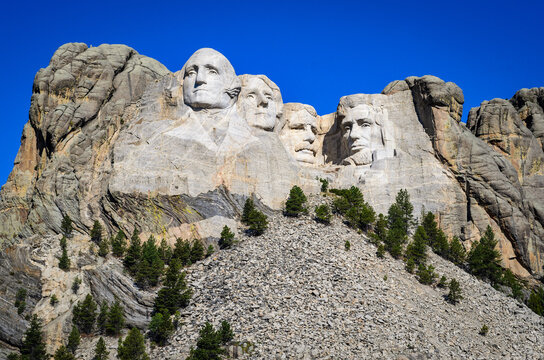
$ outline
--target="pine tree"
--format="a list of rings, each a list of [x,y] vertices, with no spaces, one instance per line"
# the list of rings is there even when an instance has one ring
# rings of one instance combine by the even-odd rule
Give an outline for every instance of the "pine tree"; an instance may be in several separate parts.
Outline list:
[[[260,211],[256,209],[250,213],[248,222],[249,224],[249,232],[251,235],[258,236],[264,233],[268,226],[267,216]]]
[[[284,215],[292,217],[298,217],[302,213],[308,212],[304,206],[307,200],[307,198],[303,192],[301,188],[295,185],[291,188],[289,196],[286,202],[286,206],[285,208]]]
[[[115,237],[112,240],[111,247],[112,245],[112,252],[114,256],[119,257],[123,256],[123,255],[125,251],[126,244],[126,240],[125,242],[126,237],[125,233],[121,230],[119,230]]]
[[[227,225],[225,225],[220,235],[220,238],[218,244],[220,248],[221,249],[225,249],[230,248],[233,244],[235,235]]]
[[[462,265],[465,260],[466,256],[466,251],[464,247],[457,236],[454,236],[449,245],[448,258],[451,261],[457,265]]]
[[[330,224],[331,217],[331,212],[329,206],[326,204],[322,204],[320,205],[315,207],[315,219],[316,221],[326,225]]]
[[[161,242],[159,249],[158,248],[159,256],[164,264],[168,264],[171,260],[172,256],[172,249],[168,245],[165,239],[162,239]]]
[[[181,262],[182,266],[186,266],[191,264],[191,246],[189,242],[178,238],[175,245],[173,253],[172,259],[177,259]]]
[[[374,232],[370,234],[371,241],[376,245],[382,244],[385,243],[387,235],[387,219],[384,215],[380,213],[377,220],[374,228]]]
[[[76,276],[73,281],[72,286],[71,288],[74,294],[77,294],[79,289],[82,282],[80,278],[77,276]]]
[[[67,215],[66,214],[63,218],[61,225],[61,230],[64,236],[68,238],[72,237],[73,229],[72,221],[70,217]]]
[[[448,259],[449,257],[449,247],[448,240],[442,229],[438,229],[437,234],[435,239],[433,251],[437,254],[444,258]]]
[[[102,239],[102,235],[103,229],[101,225],[98,221],[99,220],[95,220],[95,221],[92,228],[90,233],[91,241],[92,241],[97,244],[101,244],[100,243]]]
[[[98,255],[102,257],[106,257],[109,252],[109,243],[107,239],[105,238],[104,238],[100,241],[99,246],[99,248]]]
[[[109,335],[119,335],[121,331],[124,326],[125,321],[124,316],[124,310],[117,298],[114,303],[109,310],[105,326],[106,333]]]
[[[221,322],[221,326],[219,332],[221,337],[221,341],[224,345],[225,344],[229,342],[234,338],[234,334],[229,323],[225,320]]]
[[[68,339],[68,343],[66,347],[66,348],[71,351],[74,355],[80,343],[81,337],[77,327],[73,326],[70,334]]]
[[[96,318],[96,312],[97,306],[93,299],[92,295],[88,294],[85,298],[83,302],[78,302],[76,306],[74,306],[73,311],[73,316],[72,320],[73,324],[77,326],[79,331],[85,334],[89,334],[92,332],[93,328]]]
[[[540,287],[536,289],[538,290],[532,290],[528,300],[527,305],[532,311],[541,316],[544,315],[544,288]]]
[[[246,225],[249,225],[249,217],[251,213],[255,210],[255,206],[253,201],[252,198],[248,198],[245,203],[244,205],[243,212],[241,220],[242,223]]]
[[[320,181],[321,185],[320,191],[324,193],[328,192],[329,181],[326,179],[319,178],[318,180]]]
[[[59,268],[63,270],[69,270],[70,266],[70,260],[67,253],[67,241],[65,236],[64,235],[60,241],[62,252],[61,258],[60,256],[59,261]]]
[[[106,331],[106,325],[108,318],[109,311],[109,307],[106,301],[104,300],[101,305],[100,307],[100,311],[97,318],[97,327],[100,333],[105,333]]]
[[[54,360],[76,360],[76,359],[73,353],[63,345],[61,345],[56,351],[54,355]]]
[[[123,342],[120,338],[117,351],[117,357],[121,360],[150,360],[145,350],[144,338],[140,331],[136,328],[132,328]]]
[[[23,341],[20,349],[21,353],[21,359],[27,360],[47,360],[51,357],[46,353],[46,347],[42,330],[42,321],[35,315],[32,316],[30,325],[29,329],[25,332]]]
[[[459,302],[463,297],[461,294],[461,289],[459,283],[456,279],[452,279],[450,282],[449,287],[449,292],[447,296],[448,300],[452,303],[455,304]]]
[[[163,287],[159,291],[155,299],[154,310],[154,314],[162,313],[166,310],[171,314],[173,314],[180,308],[188,305],[193,292],[187,288],[187,284],[185,280],[185,273],[180,272],[181,266],[181,261],[175,257],[171,262],[166,273]]]
[[[73,326],[70,334],[68,339],[68,343],[66,347],[71,353],[75,354],[76,351],[80,343],[81,337],[77,327]]]
[[[104,337],[100,337],[96,345],[95,350],[95,354],[92,360],[107,360],[108,358],[109,353],[107,350],[105,342],[103,338]]]
[[[18,310],[18,314],[21,315],[24,311],[26,307],[26,304],[27,290],[23,288],[19,288],[16,294],[15,302],[14,305]]]
[[[194,238],[193,243],[191,250],[190,257],[191,263],[195,263],[200,260],[204,257],[205,251],[204,247],[202,243],[199,239],[195,239]]]
[[[131,243],[126,253],[126,255],[123,261],[123,264],[130,274],[134,276],[136,274],[142,255],[142,248],[138,230],[135,228],[133,234],[131,238]]]
[[[222,338],[220,333],[215,331],[213,327],[210,323],[206,322],[202,329],[200,330],[196,348],[191,348],[190,354],[187,360],[215,359],[220,359],[221,355],[225,354],[226,351],[221,347],[222,343]]]
[[[401,189],[397,194],[395,203],[396,203],[400,210],[402,222],[404,227],[404,231],[407,235],[410,229],[414,224],[413,210],[413,206],[410,201],[410,197],[406,189]]]
[[[149,325],[149,332],[150,338],[160,346],[166,345],[168,339],[174,331],[174,327],[170,317],[169,311],[164,309],[162,313],[157,313],[153,316],[151,321]]]
[[[477,276],[488,279],[494,284],[499,282],[502,273],[502,269],[500,265],[500,252],[495,249],[497,242],[494,237],[494,234],[489,224],[486,231],[479,241],[476,241],[473,245],[467,259],[471,273]]]
[[[418,281],[423,284],[429,285],[433,283],[437,279],[437,275],[434,271],[434,267],[431,265],[425,266],[425,264],[420,264],[417,271]]]
[[[406,251],[406,258],[414,260],[414,265],[425,264],[427,256],[426,252],[427,250],[427,240],[428,238],[423,226],[418,226],[415,233],[413,237],[413,241],[407,246]]]
[[[163,273],[164,263],[160,257],[157,247],[155,243],[155,238],[151,235],[147,241],[143,244],[142,248],[141,259],[138,265],[138,269],[136,275],[135,274],[137,284],[145,289],[149,286],[155,286],[158,284],[160,277]]]
[[[388,220],[388,229],[384,244],[386,249],[393,257],[397,258],[401,257],[403,244],[407,241],[407,236],[406,227],[404,221],[404,216],[401,208],[397,203],[393,203],[390,207],[388,211],[387,222]]]

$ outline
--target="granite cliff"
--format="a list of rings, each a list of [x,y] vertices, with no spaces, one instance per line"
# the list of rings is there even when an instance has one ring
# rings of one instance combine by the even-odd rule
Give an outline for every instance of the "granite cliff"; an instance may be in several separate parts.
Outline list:
[[[319,193],[319,178],[327,178],[333,187],[359,186],[368,202],[379,212],[386,212],[399,189],[408,189],[417,214],[423,208],[436,214],[442,228],[450,235],[459,235],[468,250],[490,224],[497,235],[504,265],[523,277],[544,275],[541,256],[544,252],[544,142],[544,89],[520,89],[511,100],[493,99],[470,111],[466,126],[461,121],[464,99],[460,87],[432,76],[411,77],[388,84],[381,94],[358,94],[341,97],[336,113],[319,116],[309,104],[283,103],[280,88],[264,75],[236,75],[233,67],[219,52],[201,48],[174,74],[158,62],[122,45],[104,45],[89,48],[84,44],[73,43],[60,46],[47,66],[35,76],[30,111],[12,173],[0,193],[0,243],[2,248],[0,299],[12,304],[18,286],[30,289],[28,309],[46,315],[48,298],[54,290],[69,283],[77,274],[97,299],[109,299],[121,294],[124,307],[131,310],[130,325],[141,326],[145,323],[153,294],[137,289],[114,261],[92,262],[85,254],[91,227],[97,219],[109,235],[121,229],[130,234],[136,227],[145,236],[153,234],[172,243],[177,238],[201,238],[214,245],[224,224],[234,229],[244,201],[251,196],[259,208],[269,214],[281,209],[291,187],[298,184],[308,193]],[[70,251],[79,255],[69,274],[55,268],[61,222],[66,214],[74,221],[75,235]],[[18,346],[27,321],[5,306],[0,311],[0,330],[0,341]],[[78,300],[78,295],[67,296],[58,313],[47,314],[47,331],[61,339],[70,315],[69,301]]]

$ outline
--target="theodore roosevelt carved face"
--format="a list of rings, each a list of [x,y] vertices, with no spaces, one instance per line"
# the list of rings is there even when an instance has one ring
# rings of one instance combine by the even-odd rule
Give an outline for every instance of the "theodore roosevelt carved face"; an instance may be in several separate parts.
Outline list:
[[[343,164],[365,165],[370,164],[373,160],[373,152],[385,149],[386,141],[386,137],[383,128],[384,123],[387,119],[387,111],[378,107],[374,107],[366,104],[349,104],[353,106],[345,106],[341,103],[339,107],[338,113],[341,118],[340,122],[341,130],[341,147],[344,157]]]
[[[263,75],[241,75],[240,78],[242,86],[238,101],[238,109],[242,115],[248,122],[250,126],[268,131],[272,131],[277,123],[277,119],[281,116],[283,105],[279,88],[269,79]]]
[[[204,48],[196,51],[189,59],[184,66],[183,72],[183,95],[184,103],[195,110],[206,109],[224,109],[232,106],[235,102],[240,89],[240,83],[230,62],[220,53],[215,50],[208,48]]]
[[[280,138],[289,151],[298,162],[309,164],[315,164],[317,148],[315,143],[317,131],[317,114],[313,107],[307,105],[290,103],[285,105],[284,110],[284,115],[286,122],[280,133]]]

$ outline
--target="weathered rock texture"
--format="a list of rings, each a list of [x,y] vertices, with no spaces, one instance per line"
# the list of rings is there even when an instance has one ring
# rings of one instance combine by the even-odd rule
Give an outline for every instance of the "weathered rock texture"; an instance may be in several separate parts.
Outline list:
[[[31,295],[27,309],[45,316],[48,332],[57,343],[67,333],[72,304],[80,295],[63,297],[57,312],[47,312],[47,298],[57,286],[64,287],[77,275],[84,278],[85,290],[102,300],[125,294],[124,305],[130,312],[129,323],[140,327],[146,323],[152,295],[135,289],[114,260],[91,264],[88,256],[88,233],[96,219],[104,225],[106,237],[120,229],[130,234],[136,227],[145,236],[153,234],[172,243],[177,238],[202,238],[213,244],[225,223],[234,229],[245,199],[252,197],[260,209],[270,214],[281,209],[291,187],[299,184],[308,194],[320,191],[319,177],[331,180],[331,187],[359,186],[375,210],[385,213],[400,189],[408,189],[417,215],[422,208],[435,213],[448,235],[460,235],[468,248],[490,223],[499,238],[504,264],[520,275],[542,274],[544,222],[543,138],[544,134],[543,89],[521,89],[511,101],[492,100],[471,111],[467,126],[461,123],[463,95],[457,85],[429,76],[391,82],[381,94],[356,94],[341,98],[337,113],[320,116],[308,104],[282,104],[280,89],[265,76],[237,75],[228,60],[212,49],[197,51],[180,71],[172,73],[161,64],[122,45],[103,45],[93,48],[74,43],[57,49],[48,67],[39,71],[35,78],[29,120],[25,126],[14,168],[0,194],[0,243],[6,249],[0,269],[6,276],[0,290],[0,312],[0,340],[17,346],[27,323],[13,314],[12,305],[18,280],[22,282]],[[62,216],[69,215],[75,226],[74,249],[83,253],[67,274],[55,267]],[[29,256],[34,242],[49,243],[38,257]]]

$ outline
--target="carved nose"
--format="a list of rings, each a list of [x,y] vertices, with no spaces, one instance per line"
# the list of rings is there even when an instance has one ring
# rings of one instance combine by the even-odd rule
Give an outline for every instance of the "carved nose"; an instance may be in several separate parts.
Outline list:
[[[268,107],[268,103],[269,101],[265,96],[259,95],[258,100],[258,106],[261,107],[266,108]]]
[[[350,132],[350,138],[355,140],[361,138],[362,134],[361,132],[361,128],[355,124],[354,124]]]
[[[204,72],[198,71],[200,72],[197,72],[196,80],[196,84],[199,85],[204,84],[206,83],[206,79],[205,72]]]
[[[304,140],[310,142],[308,143],[313,143],[315,140],[315,136],[311,128],[311,126],[308,126],[304,129],[306,129],[305,133]]]

